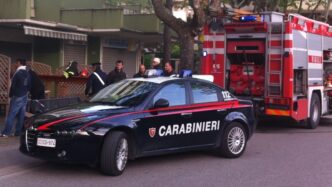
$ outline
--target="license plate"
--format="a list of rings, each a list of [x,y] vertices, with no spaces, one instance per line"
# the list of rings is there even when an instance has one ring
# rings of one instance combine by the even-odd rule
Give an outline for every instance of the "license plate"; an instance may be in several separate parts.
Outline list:
[[[56,144],[56,140],[55,139],[41,138],[37,138],[37,146],[46,147],[48,147],[55,148]]]

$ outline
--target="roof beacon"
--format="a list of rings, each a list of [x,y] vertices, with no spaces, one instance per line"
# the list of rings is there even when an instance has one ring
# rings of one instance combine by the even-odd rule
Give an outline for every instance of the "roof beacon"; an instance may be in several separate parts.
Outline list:
[[[162,70],[158,69],[148,69],[147,71],[146,69],[145,76],[148,77],[157,77],[162,76],[163,72]]]
[[[179,77],[184,78],[188,77],[192,77],[192,71],[190,70],[181,70],[179,76]]]
[[[240,21],[243,22],[252,22],[257,21],[257,17],[256,16],[248,15],[246,16],[244,16],[240,17]]]

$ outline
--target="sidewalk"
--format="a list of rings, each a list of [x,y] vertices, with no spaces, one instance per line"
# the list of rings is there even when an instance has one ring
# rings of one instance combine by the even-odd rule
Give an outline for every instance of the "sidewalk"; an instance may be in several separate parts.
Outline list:
[[[19,137],[9,137],[7,138],[0,138],[0,149],[4,147],[13,146],[19,145]],[[0,116],[0,132],[4,127],[5,118],[4,116]]]

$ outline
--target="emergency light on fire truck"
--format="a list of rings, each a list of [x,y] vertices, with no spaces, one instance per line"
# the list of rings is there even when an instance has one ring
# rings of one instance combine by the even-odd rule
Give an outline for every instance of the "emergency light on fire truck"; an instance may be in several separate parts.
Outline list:
[[[240,17],[240,21],[244,22],[248,22],[257,21],[257,17],[256,16],[248,15],[246,16],[244,16]]]
[[[289,118],[299,122],[305,122],[308,128],[316,128],[319,123],[321,115],[328,114],[330,109],[331,104],[329,96],[332,90],[332,54],[332,26],[325,23],[313,20],[297,14],[291,14],[287,15],[276,12],[265,12],[258,15],[246,15],[241,17],[236,21],[226,22],[222,30],[216,30],[207,25],[204,28],[203,54],[202,58],[201,73],[206,74],[213,75],[215,83],[228,90],[238,97],[250,98],[255,102],[256,110],[258,116],[272,116]]]

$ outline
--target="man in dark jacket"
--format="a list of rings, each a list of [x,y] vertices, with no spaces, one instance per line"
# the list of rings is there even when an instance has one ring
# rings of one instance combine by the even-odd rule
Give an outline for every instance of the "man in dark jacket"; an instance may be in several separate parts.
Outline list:
[[[139,68],[139,72],[134,75],[133,77],[136,78],[145,77],[145,73],[146,69],[144,64],[140,64]]]
[[[123,61],[121,60],[117,60],[116,63],[116,65],[115,69],[108,74],[107,83],[108,85],[111,84],[118,82],[124,79],[126,79],[126,75],[124,71],[123,70]]]
[[[90,75],[86,84],[85,95],[89,97],[90,97],[97,93],[103,88],[106,86],[106,81],[107,75],[102,71],[100,67],[101,63],[100,62],[96,62],[96,63],[91,64],[93,73]]]
[[[37,74],[37,73],[32,70],[30,65],[27,65],[27,70],[29,73],[31,82],[30,95],[32,100],[36,100],[45,99],[45,88],[44,84]]]
[[[164,68],[163,76],[168,77],[172,76],[173,74],[174,76],[174,71],[172,66],[170,62],[166,62]]]
[[[9,114],[8,115],[6,119],[5,126],[5,128],[3,129],[1,137],[7,137],[11,134],[13,123],[16,116],[17,118],[17,122],[15,130],[15,136],[19,136],[21,133],[23,125],[26,108],[27,101],[28,97],[28,93],[30,89],[31,85],[31,82],[29,74],[27,70],[26,69],[26,61],[23,59],[17,59],[16,65],[17,69],[12,78],[12,81],[9,94],[10,100]]]

